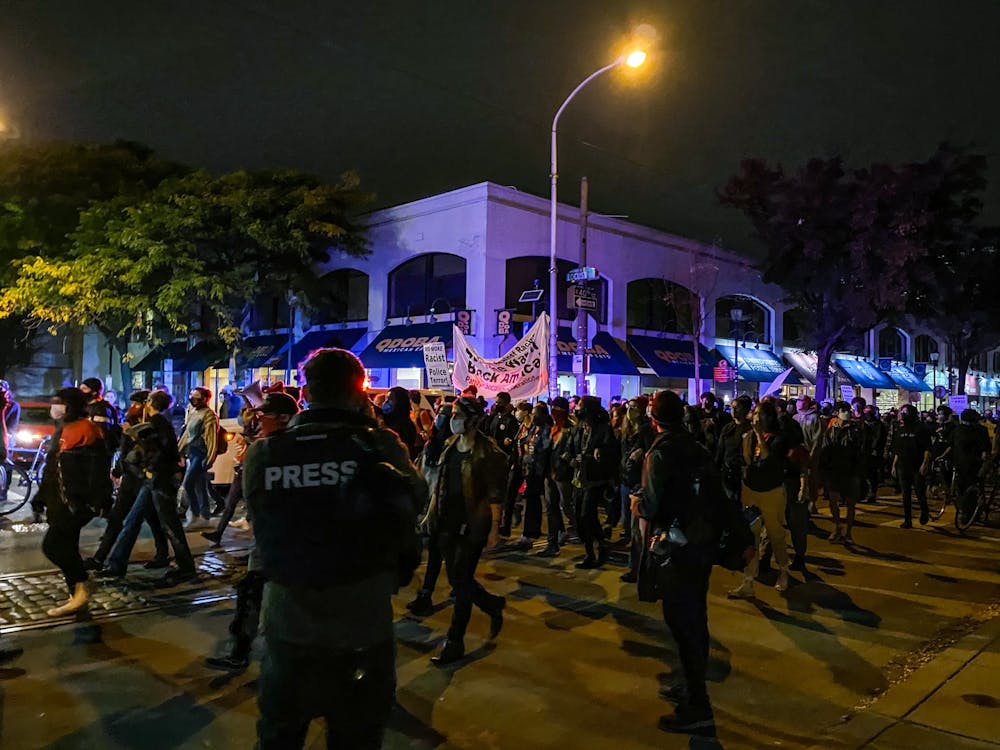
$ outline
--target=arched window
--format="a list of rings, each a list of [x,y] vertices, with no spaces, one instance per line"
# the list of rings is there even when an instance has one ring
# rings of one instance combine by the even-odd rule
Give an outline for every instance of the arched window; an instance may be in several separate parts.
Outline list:
[[[782,316],[783,343],[793,345],[800,345],[804,343],[801,323],[800,318],[801,312],[796,308],[792,308],[784,312]]]
[[[442,253],[432,253],[418,256],[400,265],[389,274],[388,317],[398,317],[430,314],[432,308],[439,312],[466,308],[466,260],[459,256]]]
[[[915,337],[913,344],[914,348],[914,361],[920,363],[928,363],[932,361],[932,353],[937,353],[939,349],[937,341],[924,333]]]
[[[319,281],[329,296],[330,302],[319,308],[311,317],[311,324],[317,325],[368,320],[369,278],[366,273],[353,269],[338,269],[323,276]]]
[[[747,335],[748,340],[755,343],[770,344],[770,311],[754,299],[745,296],[733,295],[718,298],[715,305],[716,321],[715,338],[732,339],[739,333],[740,337]]]
[[[250,330],[270,330],[290,327],[290,308],[288,300],[279,296],[264,294],[255,298],[251,310],[249,325]]]
[[[697,312],[697,296],[685,287],[661,278],[646,278],[629,282],[627,286],[627,327],[683,334],[693,335],[693,314]]]
[[[906,357],[905,342],[904,338],[898,329],[891,327],[886,327],[879,331],[877,337],[877,349],[879,358],[891,358],[894,360],[905,361]]]
[[[519,303],[518,301],[523,292],[537,288],[544,290],[542,298],[534,307],[534,312],[539,313],[549,310],[549,296],[550,282],[549,275],[550,259],[545,256],[523,256],[510,259],[506,262],[505,297],[505,307],[515,310],[518,315],[531,316],[533,311],[532,303]],[[567,299],[569,284],[566,279],[568,273],[579,265],[573,262],[557,259],[557,295],[559,315],[560,320],[573,320],[576,315],[576,310],[571,310]],[[588,284],[598,287],[598,310],[589,312],[601,324],[607,324],[608,293],[606,279],[600,278]]]

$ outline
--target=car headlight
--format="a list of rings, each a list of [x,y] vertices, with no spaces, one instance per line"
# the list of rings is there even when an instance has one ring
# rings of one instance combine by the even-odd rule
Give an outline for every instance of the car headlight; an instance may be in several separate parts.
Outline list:
[[[40,435],[34,433],[29,430],[21,429],[15,435],[16,440],[19,444],[26,445],[32,444],[40,439]]]

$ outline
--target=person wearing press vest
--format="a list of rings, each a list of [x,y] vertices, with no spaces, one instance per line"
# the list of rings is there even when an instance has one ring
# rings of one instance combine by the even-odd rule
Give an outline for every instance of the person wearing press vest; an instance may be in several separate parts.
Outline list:
[[[415,515],[426,499],[427,484],[410,461],[408,450],[393,431],[379,427],[364,389],[365,370],[356,356],[342,349],[318,349],[300,366],[305,382],[303,397],[310,407],[292,418],[287,430],[252,443],[244,460],[244,493],[253,525],[260,568],[265,579],[261,610],[265,647],[259,682],[258,748],[262,750],[302,748],[311,719],[325,717],[328,748],[379,749],[394,701],[396,664],[391,596],[409,581],[421,557]]]

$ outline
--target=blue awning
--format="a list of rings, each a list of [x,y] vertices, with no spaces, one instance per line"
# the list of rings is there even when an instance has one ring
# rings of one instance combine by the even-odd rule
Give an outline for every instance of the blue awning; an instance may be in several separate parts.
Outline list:
[[[861,387],[882,390],[895,390],[896,386],[886,375],[876,368],[874,364],[866,360],[858,360],[847,356],[836,358],[836,363],[844,372],[853,383]]]
[[[904,364],[893,361],[889,375],[891,379],[901,390],[921,392],[928,392],[933,389],[926,384],[922,378]]]
[[[293,367],[297,367],[314,350],[328,347],[345,349],[353,351],[354,347],[367,331],[364,327],[336,330],[321,330],[308,332],[292,345],[292,359]],[[271,365],[284,367],[288,364],[285,360],[275,365],[274,361]]]
[[[264,367],[271,361],[277,358],[280,353],[287,350],[288,334],[273,334],[269,335],[249,336],[242,341],[237,357],[237,367],[241,369],[248,368],[248,369]]]
[[[391,326],[385,327],[359,356],[367,369],[400,368],[420,368],[424,367],[423,352],[423,344],[442,340],[448,348],[452,346],[453,322],[444,322]]]
[[[766,349],[758,349],[741,346],[737,348],[730,345],[717,345],[716,349],[734,368],[738,369],[739,379],[749,382],[771,383],[788,368],[774,353]],[[799,385],[801,381],[793,371],[783,382],[790,385]]]
[[[189,351],[174,359],[172,370],[182,372],[201,372],[211,367],[226,366],[223,362],[228,362],[228,354],[226,348],[218,343],[206,341],[199,341]]]
[[[691,341],[638,335],[628,335],[627,339],[658,377],[691,379],[695,378],[693,345]],[[699,345],[700,361],[700,379],[712,379],[717,358],[703,346]]]
[[[131,371],[136,372],[152,373],[163,371],[163,364],[165,359],[174,359],[183,355],[187,349],[187,343],[182,341],[161,345],[156,347],[146,354],[142,359],[131,366]]]
[[[597,375],[610,375],[633,376],[640,374],[638,369],[622,346],[608,332],[597,332],[594,337],[587,352],[589,356],[589,373]],[[557,359],[559,372],[572,372],[572,359],[577,343],[569,328],[559,327],[557,337],[559,348]]]
[[[1000,379],[984,377],[980,379],[980,395],[986,397],[996,397],[1000,396]]]

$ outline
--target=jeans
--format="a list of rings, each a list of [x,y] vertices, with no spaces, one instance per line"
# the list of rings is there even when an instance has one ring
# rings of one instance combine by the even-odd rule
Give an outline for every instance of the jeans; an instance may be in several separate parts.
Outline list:
[[[183,480],[183,486],[188,499],[193,517],[201,516],[206,519],[210,517],[212,506],[212,500],[208,486],[207,465],[207,455],[202,449],[188,446],[187,465]]]
[[[80,532],[91,520],[94,515],[87,509],[71,510],[62,502],[57,500],[48,505],[47,512],[48,528],[42,542],[42,549],[47,558],[61,570],[71,595],[76,585],[89,579],[79,550]]]
[[[135,502],[125,521],[108,561],[108,569],[116,573],[124,573],[138,536],[145,513],[151,507],[157,515],[158,522],[174,552],[175,561],[179,570],[185,573],[194,571],[195,565],[176,508],[176,501],[168,489],[155,487],[151,481],[145,481]]]
[[[447,576],[455,592],[455,600],[451,624],[447,634],[448,640],[461,642],[471,618],[473,605],[491,616],[503,608],[503,599],[487,592],[483,586],[475,579],[475,572],[483,547],[483,543],[449,531],[442,531],[439,536],[440,551],[445,564]]]
[[[220,537],[226,529],[232,519],[238,504],[243,498],[242,484],[243,468],[241,464],[234,467],[234,475],[227,496],[225,506],[214,533]]]
[[[261,666],[258,693],[260,717],[257,724],[258,750],[293,750],[303,747],[311,719],[325,717],[328,748],[350,748],[354,750],[380,750],[395,697],[395,643],[391,640],[368,649],[352,650],[336,650],[281,642],[269,638]]]
[[[800,503],[801,479],[798,475],[786,478],[785,485],[786,499],[785,518],[794,552],[797,558],[804,558],[806,554],[809,519],[809,510],[808,503],[803,499]]]
[[[710,644],[707,614],[707,597],[711,568],[706,566],[678,564],[663,582],[663,601],[662,606],[664,619],[677,645],[679,658],[683,669],[691,705],[700,708],[710,707],[706,684],[706,677]]]
[[[142,479],[126,473],[122,478],[116,499],[108,516],[106,529],[100,540],[99,546],[93,557],[102,565],[110,553],[137,498],[142,486]],[[165,559],[168,555],[167,542],[154,508],[149,504],[143,518],[151,529],[158,559]]]

